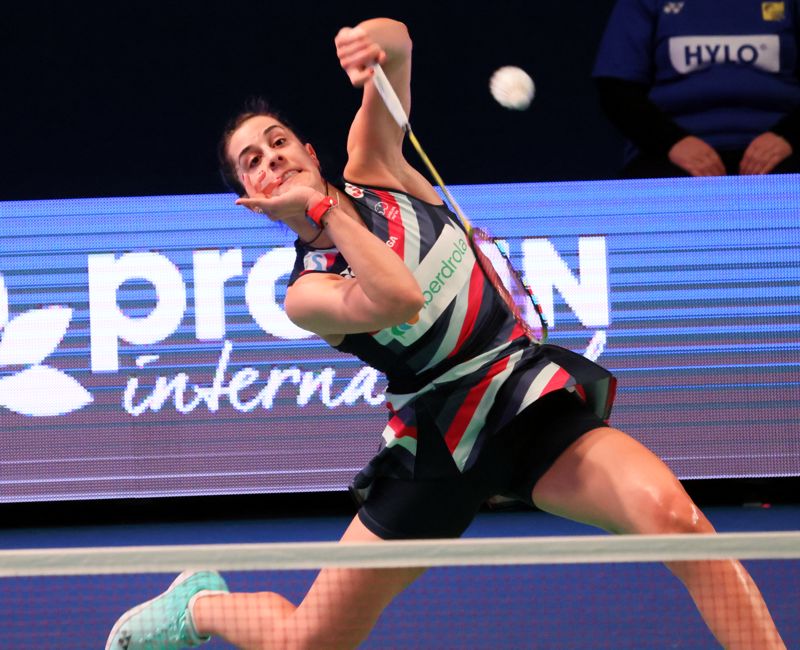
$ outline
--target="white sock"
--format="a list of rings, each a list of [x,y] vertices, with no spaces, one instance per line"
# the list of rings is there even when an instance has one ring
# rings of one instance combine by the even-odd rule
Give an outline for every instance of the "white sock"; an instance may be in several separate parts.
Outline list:
[[[230,592],[219,590],[202,590],[199,591],[191,597],[187,605],[187,622],[194,636],[200,639],[206,639],[210,638],[210,635],[203,635],[199,633],[194,622],[193,609],[196,600],[200,597],[210,595],[226,594]]]

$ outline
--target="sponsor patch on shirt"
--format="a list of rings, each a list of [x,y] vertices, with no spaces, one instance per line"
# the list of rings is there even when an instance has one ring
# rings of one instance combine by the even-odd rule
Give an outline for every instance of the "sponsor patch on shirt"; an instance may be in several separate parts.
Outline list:
[[[764,21],[776,22],[784,20],[785,16],[785,2],[761,2],[762,13],[762,17]]]
[[[443,228],[437,241],[414,272],[423,294],[425,300],[422,310],[407,323],[384,329],[376,334],[376,340],[381,344],[393,339],[409,345],[418,340],[447,308],[466,284],[468,284],[475,261],[475,257],[467,242],[466,235],[460,230],[449,224]]]
[[[678,73],[686,74],[718,64],[730,64],[749,65],[770,72],[777,73],[780,69],[780,41],[777,34],[759,34],[758,35],[728,36],[687,36],[673,37],[669,39],[669,52],[671,64]]]
[[[395,204],[391,204],[383,201],[379,201],[374,205],[373,210],[377,213],[385,217],[387,220],[394,221],[402,219],[399,207]]]
[[[337,272],[341,276],[347,278],[353,278],[355,277],[350,267],[346,265],[340,257],[337,249],[312,250],[306,253],[303,258],[303,270],[300,274],[301,276],[311,272]],[[338,263],[338,271],[336,268]]]
[[[363,189],[350,183],[345,183],[345,192],[349,195],[356,199],[361,198],[365,195]]]

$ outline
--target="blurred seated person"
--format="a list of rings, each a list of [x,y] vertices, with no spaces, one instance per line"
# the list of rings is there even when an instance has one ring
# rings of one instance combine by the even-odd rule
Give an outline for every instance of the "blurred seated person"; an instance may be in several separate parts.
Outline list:
[[[654,0],[617,0],[600,45],[594,71],[601,105],[610,120],[627,139],[625,163],[620,175],[625,178],[696,176],[800,172],[800,0],[765,2],[758,0],[694,0],[676,1]]]

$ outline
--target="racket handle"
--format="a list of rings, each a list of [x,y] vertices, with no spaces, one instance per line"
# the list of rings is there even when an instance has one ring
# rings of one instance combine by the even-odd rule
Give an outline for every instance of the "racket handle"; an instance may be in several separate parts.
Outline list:
[[[374,73],[372,79],[375,87],[393,118],[404,132],[409,130],[409,124],[408,117],[394,89],[385,74],[380,64],[376,63],[373,66]]]
[[[428,157],[411,129],[408,117],[394,89],[379,64],[373,64],[374,74],[372,79],[376,89],[390,113],[399,126],[408,134],[412,144],[431,173],[435,181],[439,186],[469,234],[472,232],[472,226],[458,204],[453,197],[433,164]]]

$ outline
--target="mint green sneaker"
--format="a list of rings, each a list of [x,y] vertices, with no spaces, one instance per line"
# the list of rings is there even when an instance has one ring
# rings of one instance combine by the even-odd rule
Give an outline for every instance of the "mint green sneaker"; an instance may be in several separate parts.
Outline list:
[[[119,618],[112,629],[104,650],[173,650],[195,647],[209,640],[210,637],[199,635],[195,629],[188,612],[189,602],[194,595],[202,591],[228,592],[228,588],[222,577],[216,571],[186,571],[178,576],[164,592],[152,599],[130,609]]]

